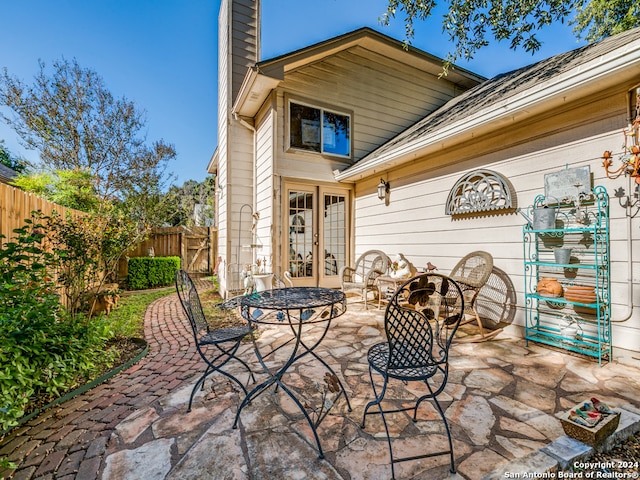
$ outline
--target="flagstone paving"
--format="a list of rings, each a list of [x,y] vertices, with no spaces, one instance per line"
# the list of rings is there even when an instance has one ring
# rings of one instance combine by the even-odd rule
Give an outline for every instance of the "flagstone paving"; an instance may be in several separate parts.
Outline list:
[[[18,465],[14,470],[0,472],[0,476],[17,479],[171,479],[303,479],[376,480],[390,477],[388,450],[379,416],[368,417],[366,429],[360,429],[363,407],[372,397],[366,358],[368,347],[383,339],[383,311],[363,309],[362,304],[350,304],[347,313],[335,320],[317,353],[335,369],[346,387],[354,411],[348,413],[344,399],[339,397],[318,430],[326,458],[320,460],[309,426],[293,402],[280,391],[274,389],[256,398],[241,412],[238,429],[231,429],[241,398],[237,388],[220,375],[210,377],[203,392],[196,394],[192,411],[185,413],[191,388],[204,367],[192,345],[188,324],[174,294],[152,303],[145,317],[145,334],[151,350],[141,362],[94,389],[44,413],[12,431],[0,444],[0,452]],[[479,344],[456,344],[452,347],[449,384],[440,397],[453,433],[457,473],[449,474],[447,456],[397,464],[397,479],[460,479],[471,480],[507,478],[506,473],[551,471],[591,452],[589,447],[565,436],[557,414],[594,395],[623,413],[616,436],[626,436],[640,429],[640,370],[636,365],[614,362],[599,368],[596,361],[541,347],[503,333],[492,341]],[[390,429],[397,449],[403,456],[444,449],[448,439],[435,408],[425,401],[415,423],[404,413],[391,415]],[[324,369],[309,355],[294,365],[284,377],[285,383],[304,395],[310,405],[321,405],[325,399]],[[398,405],[407,404],[424,392],[420,385],[396,383],[386,396]],[[262,349],[274,349],[285,343],[287,331],[278,326],[262,330],[259,341]],[[251,344],[241,346],[241,354],[259,372]],[[275,366],[286,357],[286,346],[267,360]],[[311,327],[306,336],[320,335],[319,327]],[[235,373],[246,381],[248,376],[239,369]]]

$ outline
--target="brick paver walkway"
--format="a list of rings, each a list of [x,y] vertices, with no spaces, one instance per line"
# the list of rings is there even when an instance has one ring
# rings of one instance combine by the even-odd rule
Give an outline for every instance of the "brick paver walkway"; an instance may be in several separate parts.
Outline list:
[[[200,358],[192,345],[192,337],[176,294],[174,293],[153,302],[145,314],[145,338],[149,345],[149,352],[140,362],[93,389],[45,412],[9,433],[0,445],[0,455],[5,456],[17,464],[17,469],[8,471],[0,471],[0,478],[12,478],[16,480],[40,479],[93,480],[98,476],[111,434],[116,426],[134,411],[150,404],[179,386],[199,369]],[[198,280],[198,289],[207,288],[204,280]]]
[[[367,429],[359,429],[364,406],[372,395],[365,357],[369,346],[383,338],[383,312],[354,305],[332,327],[332,333],[316,351],[342,375],[354,410],[348,413],[342,402],[319,427],[326,459],[318,461],[316,447],[296,407],[280,392],[258,397],[242,414],[238,430],[231,429],[239,396],[222,376],[211,376],[220,388],[198,398],[191,414],[185,412],[192,383],[204,366],[192,345],[191,334],[175,293],[154,302],[145,314],[145,334],[151,352],[139,363],[92,390],[46,412],[11,432],[0,446],[0,453],[18,464],[16,470],[0,474],[15,479],[147,479],[181,480],[185,478],[289,478],[373,480],[389,477],[387,442],[380,434],[382,426],[373,419]],[[588,447],[564,435],[558,415],[594,395],[621,412],[620,427],[607,443],[640,432],[640,367],[614,362],[601,367],[594,361],[532,344],[527,347],[523,339],[504,335],[492,342],[453,344],[449,380],[443,400],[454,437],[458,475],[448,475],[448,458],[399,464],[401,478],[441,478],[473,480],[503,480],[506,472],[554,472],[560,463],[586,456]],[[418,425],[407,415],[398,415],[390,425],[395,439],[408,453],[443,444],[442,425],[432,405],[425,402]],[[309,357],[290,368],[286,379],[313,396],[324,370]],[[285,339],[280,328],[261,330],[261,348],[276,351]],[[403,402],[425,392],[412,385],[395,385],[395,402]],[[274,356],[275,363],[286,358],[285,348]],[[199,291],[211,285],[199,280]]]

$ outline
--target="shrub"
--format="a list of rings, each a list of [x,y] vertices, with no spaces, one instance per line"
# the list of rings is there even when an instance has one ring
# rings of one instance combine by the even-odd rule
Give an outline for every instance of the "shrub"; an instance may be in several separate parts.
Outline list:
[[[136,227],[134,223],[122,216],[119,211],[106,207],[98,214],[92,213],[76,218],[54,214],[49,217],[43,217],[43,222],[46,222],[48,239],[59,263],[57,271],[59,284],[65,287],[63,291],[66,298],[66,305],[74,315],[83,309],[87,294],[93,289],[107,283],[114,283],[117,278],[117,265],[122,254],[129,249],[132,241],[136,236]]]
[[[17,420],[24,415],[28,404],[41,405],[59,396],[61,392],[75,387],[86,377],[95,373],[97,362],[107,359],[111,353],[103,348],[111,334],[108,325],[101,319],[90,320],[82,316],[74,317],[60,304],[53,273],[57,265],[55,256],[42,248],[45,227],[27,219],[24,227],[15,230],[16,240],[0,244],[0,430],[6,430],[17,424]]]
[[[175,273],[180,267],[180,257],[137,257],[129,258],[128,263],[128,285],[130,289],[137,290],[170,285],[175,281]]]

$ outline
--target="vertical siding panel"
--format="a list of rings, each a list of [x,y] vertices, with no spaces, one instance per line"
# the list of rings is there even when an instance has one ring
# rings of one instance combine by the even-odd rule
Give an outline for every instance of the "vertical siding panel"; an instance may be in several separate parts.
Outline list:
[[[260,215],[256,231],[257,243],[262,247],[255,253],[261,258],[267,258],[267,270],[282,274],[278,265],[274,264],[275,253],[272,248],[274,237],[275,218],[274,211],[274,187],[272,146],[273,138],[273,111],[267,110],[266,114],[261,118],[256,130],[256,205]]]

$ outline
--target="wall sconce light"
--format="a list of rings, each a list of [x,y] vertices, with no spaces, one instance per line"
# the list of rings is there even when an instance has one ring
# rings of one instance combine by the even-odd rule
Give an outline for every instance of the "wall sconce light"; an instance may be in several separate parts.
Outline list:
[[[377,187],[377,194],[379,199],[381,200],[386,199],[390,191],[390,184],[383,179],[381,178],[379,183]]]

